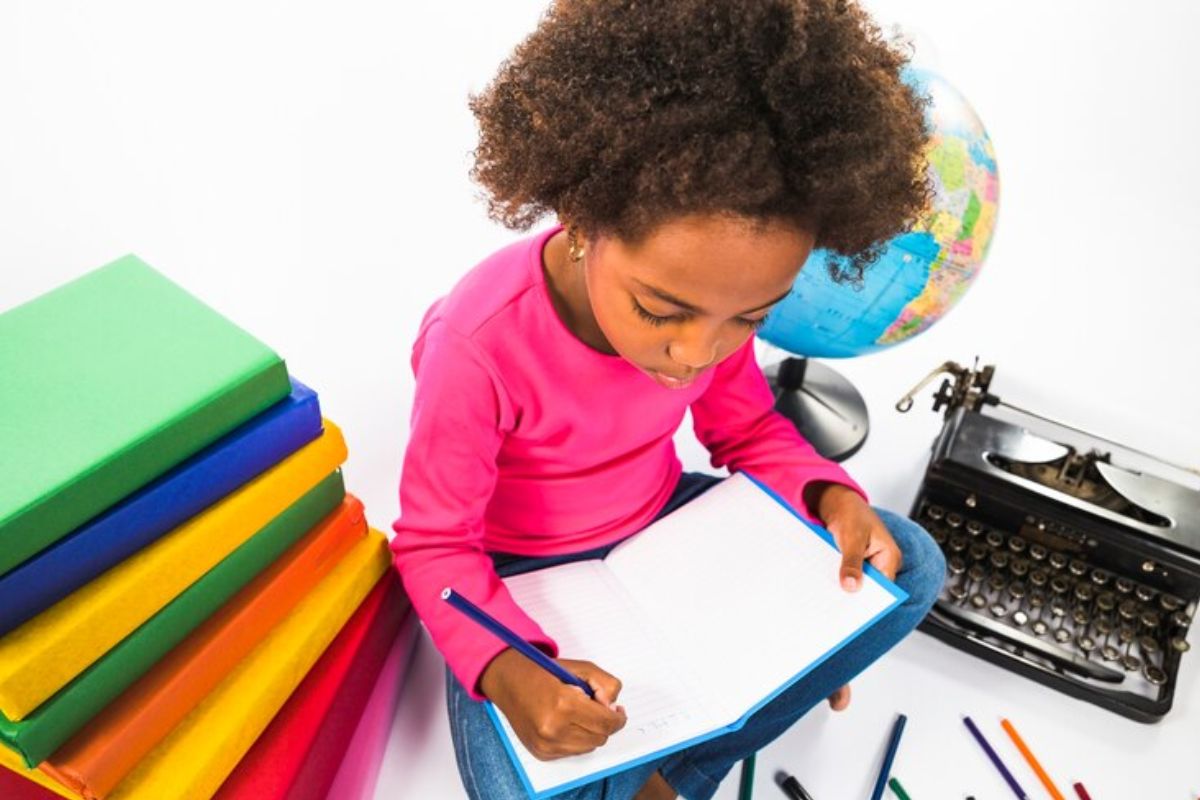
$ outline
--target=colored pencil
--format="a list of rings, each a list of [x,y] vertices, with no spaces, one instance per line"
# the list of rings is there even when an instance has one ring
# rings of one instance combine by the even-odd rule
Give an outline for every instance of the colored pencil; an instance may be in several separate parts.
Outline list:
[[[1054,800],[1065,800],[1064,796],[1052,781],[1044,769],[1008,719],[1001,719],[1001,725],[1015,745]]]
[[[970,717],[965,715],[963,719],[964,723],[989,758],[1000,773],[1019,800],[1029,800],[1028,796],[1004,764]]]
[[[912,800],[898,780],[894,776],[888,780],[888,785],[896,795],[899,800]]]
[[[901,735],[905,726],[907,718],[905,714],[899,714],[893,726],[889,742],[874,790],[871,795],[871,800],[881,800],[896,753]]]

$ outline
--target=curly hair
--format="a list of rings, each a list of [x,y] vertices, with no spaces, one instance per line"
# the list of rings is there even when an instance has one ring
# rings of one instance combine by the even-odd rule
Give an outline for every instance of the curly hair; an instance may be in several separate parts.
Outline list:
[[[761,223],[784,221],[816,232],[816,245],[846,258],[828,262],[835,279],[857,281],[888,239],[909,226],[925,208],[930,194],[922,156],[927,137],[923,99],[899,78],[907,56],[888,42],[865,12],[849,0],[556,0],[483,92],[469,99],[481,132],[471,175],[486,191],[490,217],[520,231],[552,212],[587,235],[612,235],[631,242],[673,217],[696,213],[726,214]]]

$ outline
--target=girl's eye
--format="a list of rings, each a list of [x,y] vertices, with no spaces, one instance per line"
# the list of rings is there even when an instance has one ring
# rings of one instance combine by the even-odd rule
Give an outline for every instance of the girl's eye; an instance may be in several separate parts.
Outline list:
[[[767,320],[767,315],[761,318],[755,319],[738,318],[738,322],[744,326],[749,328],[753,331],[756,331],[762,328],[765,324]]]
[[[635,299],[633,302],[633,309],[643,320],[654,326],[661,326],[676,320],[678,315],[666,316],[660,316],[652,313],[647,310]]]

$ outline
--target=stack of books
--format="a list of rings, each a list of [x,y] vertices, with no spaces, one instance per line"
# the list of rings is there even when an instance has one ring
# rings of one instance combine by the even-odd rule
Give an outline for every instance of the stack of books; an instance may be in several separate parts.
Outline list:
[[[415,641],[416,619],[389,562],[386,538],[368,527],[361,502],[345,492],[340,467],[348,454],[340,429],[321,416],[316,393],[290,377],[279,355],[131,255],[0,315],[0,796],[7,798],[146,798],[357,798],[371,794],[398,690]]]

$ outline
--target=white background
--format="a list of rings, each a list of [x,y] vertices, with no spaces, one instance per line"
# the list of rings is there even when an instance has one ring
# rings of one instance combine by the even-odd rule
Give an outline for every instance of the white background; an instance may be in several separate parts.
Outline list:
[[[467,3],[295,2],[5,2],[0,5],[0,310],[11,306],[133,251],[284,354],[294,375],[313,386],[349,440],[348,485],[365,501],[374,525],[385,531],[397,512],[395,490],[412,391],[407,352],[422,311],[476,261],[515,236],[488,221],[467,174],[475,135],[466,95],[484,86],[505,54],[536,24],[541,0]],[[883,24],[899,23],[917,42],[919,61],[942,72],[973,104],[993,136],[1002,176],[1001,214],[990,261],[965,301],[938,326],[898,349],[838,364],[866,396],[873,418],[872,438],[848,466],[880,504],[907,511],[939,421],[924,397],[906,417],[892,411],[894,400],[928,370],[947,358],[997,364],[995,391],[1004,398],[1180,462],[1200,463],[1196,220],[1200,213],[1200,49],[1196,43],[1200,6],[1182,1],[1138,4],[906,1],[869,3]],[[819,800],[866,796],[894,713],[909,713],[908,729],[894,769],[916,799],[1010,796],[958,720],[973,714],[1034,798],[1045,794],[997,726],[1009,714],[1064,790],[1081,777],[1097,797],[1194,798],[1200,791],[1196,743],[1200,728],[1200,655],[1186,657],[1176,708],[1161,725],[1144,727],[1057,694],[917,634],[856,681],[853,707],[843,715],[815,711],[760,756],[758,796],[782,797],[770,779],[780,766],[795,772]],[[460,797],[442,704],[439,658],[425,641],[405,692],[380,783],[380,798]],[[680,437],[688,467],[705,465],[697,445]],[[734,798],[736,777],[718,795]]]

